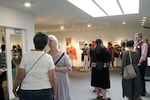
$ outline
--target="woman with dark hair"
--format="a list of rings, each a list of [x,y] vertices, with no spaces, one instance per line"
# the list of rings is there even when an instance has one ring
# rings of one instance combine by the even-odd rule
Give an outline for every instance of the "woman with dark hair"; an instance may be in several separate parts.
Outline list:
[[[125,50],[126,44],[127,43],[123,42],[121,43],[121,47],[120,58],[122,59],[123,54]]]
[[[131,55],[132,63],[136,72],[137,75],[138,76],[132,79],[122,79],[123,96],[124,98],[125,96],[129,99],[127,100],[142,100],[140,96],[141,96],[142,90],[141,92],[142,88],[141,90],[142,86],[141,84],[140,75],[139,68],[137,66],[140,56],[138,52],[135,51],[133,45],[134,47],[134,42],[133,40],[129,40],[128,42],[127,40],[127,44],[128,50],[127,50],[123,53],[122,62],[122,75],[124,70],[124,68],[127,67],[125,66],[130,64],[130,62],[129,52],[131,52]]]
[[[48,54],[44,52],[44,48],[45,48],[48,42],[48,36],[45,34],[41,32],[39,32],[35,35],[34,40],[35,50],[33,50],[24,54],[21,61],[18,71],[17,77],[16,77],[14,86],[13,91],[14,95],[17,96],[17,94],[16,90],[19,85],[20,83],[21,85],[20,100],[52,100],[56,100],[55,93],[56,95],[55,84],[55,68],[54,63],[52,57]],[[54,95],[54,99],[53,98]]]
[[[111,99],[107,97],[106,94],[106,89],[110,88],[110,84],[109,71],[109,62],[111,58],[111,56],[108,50],[106,50],[108,49],[104,47],[101,39],[97,39],[96,42],[96,48],[94,48],[93,52],[93,56],[92,71],[91,82],[91,86],[95,87],[95,88],[97,95],[97,99],[101,98],[100,93],[100,89],[98,88],[101,88],[102,98],[102,100],[109,100]]]

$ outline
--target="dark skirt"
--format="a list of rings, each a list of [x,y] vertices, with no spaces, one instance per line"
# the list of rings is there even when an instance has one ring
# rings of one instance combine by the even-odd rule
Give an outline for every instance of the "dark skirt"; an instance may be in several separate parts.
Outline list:
[[[106,89],[110,88],[110,82],[109,73],[109,69],[110,68],[106,67],[101,70],[98,70],[93,67],[92,68],[91,81],[91,86],[95,87],[99,87],[103,89]]]
[[[135,70],[137,74],[137,77],[133,79],[123,79],[122,82],[123,93],[123,97],[125,97],[125,96],[130,98],[132,100],[137,100],[137,99],[142,93],[142,85],[140,77],[139,69],[136,67]]]

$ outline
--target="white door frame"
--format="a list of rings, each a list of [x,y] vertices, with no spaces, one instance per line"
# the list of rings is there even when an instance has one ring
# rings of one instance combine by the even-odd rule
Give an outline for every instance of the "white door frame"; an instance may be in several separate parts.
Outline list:
[[[11,28],[7,27],[5,28],[6,36],[5,40],[6,48],[6,54],[7,52],[6,57],[7,61],[6,59],[7,67],[8,69],[7,74],[8,88],[9,100],[14,98],[15,97],[12,91],[13,87],[13,82],[12,69],[11,58],[12,60],[11,54],[10,50],[11,51],[10,39],[10,35],[13,34],[15,34],[15,28]],[[26,33],[25,35],[26,31],[27,30],[22,29],[20,30],[21,34],[22,42],[21,40],[22,44],[21,42],[22,46],[22,50],[24,50],[21,52],[25,52],[26,50],[25,48],[26,44],[25,46],[26,43],[25,42],[26,38],[25,40],[26,36]]]

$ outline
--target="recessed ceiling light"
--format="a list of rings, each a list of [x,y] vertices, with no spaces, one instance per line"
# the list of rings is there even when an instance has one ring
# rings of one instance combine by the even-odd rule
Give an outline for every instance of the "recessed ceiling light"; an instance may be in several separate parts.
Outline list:
[[[123,20],[122,23],[123,25],[126,24],[125,20]]]
[[[31,2],[24,2],[24,6],[27,7],[31,7]]]
[[[64,26],[61,26],[60,29],[63,30],[64,28]]]
[[[142,17],[142,19],[146,19],[148,17]]]
[[[141,22],[143,24],[146,22]]]
[[[144,26],[144,23],[142,23],[141,26]]]
[[[44,33],[46,33],[46,30],[43,30]]]
[[[145,19],[140,20],[143,22],[144,22],[147,20]]]
[[[88,24],[87,27],[91,27],[91,24]]]

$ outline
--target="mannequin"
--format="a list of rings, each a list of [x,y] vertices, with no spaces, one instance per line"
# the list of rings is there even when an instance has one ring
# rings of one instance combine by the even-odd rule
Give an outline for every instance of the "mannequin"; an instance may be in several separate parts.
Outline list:
[[[74,46],[73,48],[72,44],[70,48],[68,48],[68,54],[72,62],[72,67],[73,65],[73,61],[74,59],[77,60],[76,50]]]
[[[88,71],[88,50],[89,48],[87,43],[85,43],[83,49],[82,47],[83,54],[82,52],[83,56],[83,68],[79,70],[82,71]]]

